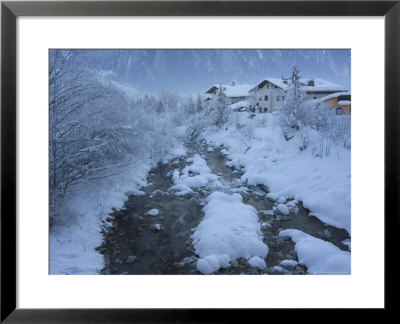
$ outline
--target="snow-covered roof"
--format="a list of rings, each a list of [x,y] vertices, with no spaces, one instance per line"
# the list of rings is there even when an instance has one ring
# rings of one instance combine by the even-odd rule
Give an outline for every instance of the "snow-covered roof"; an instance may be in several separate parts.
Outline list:
[[[215,90],[219,89],[219,85],[214,85],[206,91],[206,94],[210,94],[214,92]]]
[[[344,95],[350,96],[351,94],[351,92],[343,91],[342,92],[338,92],[330,94],[321,98],[315,100],[316,103],[320,103],[330,99],[338,97]]]
[[[254,90],[262,87],[269,82],[270,83],[275,85],[284,90],[286,90],[288,86],[285,82],[284,84],[284,80],[275,78],[268,77],[263,79],[256,85],[250,90]]]
[[[326,80],[318,78],[313,78],[315,79],[300,79],[300,81],[303,85],[303,89],[307,91],[308,92],[328,92],[332,91],[337,92],[343,92],[347,90],[345,88],[341,86]],[[311,82],[315,83],[313,84],[315,85],[307,85]]]
[[[298,80],[303,84],[303,90],[307,91],[307,93],[336,92],[343,92],[347,90],[343,87],[326,80],[318,78],[310,79],[304,79],[306,78]],[[254,90],[262,87],[269,82],[270,83],[275,85],[283,90],[287,90],[288,87],[291,81],[287,80],[280,79],[267,77],[261,81],[254,87],[250,90]]]
[[[225,95],[228,97],[245,97],[249,96],[249,90],[254,86],[246,84],[241,84],[239,85],[229,85],[223,86]]]
[[[226,96],[231,98],[234,97],[245,97],[249,96],[249,91],[253,86],[254,85],[242,84],[238,84],[236,85],[222,85],[222,87],[223,91]],[[215,84],[205,93],[211,93],[218,89],[219,89],[220,85]]]
[[[232,104],[229,106],[231,110],[235,110],[239,109],[243,107],[248,107],[250,103],[249,102],[248,100],[244,100],[242,101],[237,102],[233,104]]]

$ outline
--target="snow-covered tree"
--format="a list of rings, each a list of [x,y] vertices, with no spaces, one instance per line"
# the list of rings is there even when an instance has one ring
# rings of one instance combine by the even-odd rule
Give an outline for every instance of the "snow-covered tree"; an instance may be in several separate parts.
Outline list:
[[[259,103],[259,99],[256,93],[256,91],[251,91],[249,95],[248,101],[249,103],[249,107],[253,113],[254,112],[255,112]]]
[[[300,73],[299,69],[294,65],[293,68],[284,102],[281,107],[281,125],[286,139],[288,140],[293,137],[293,133],[298,130],[299,130],[302,124],[307,118],[307,110],[304,103],[306,98],[305,97],[305,93],[302,88],[302,85],[300,81]]]
[[[227,122],[229,115],[229,109],[225,102],[225,95],[223,90],[222,85],[220,85],[218,95],[216,99],[213,103],[211,107],[213,119],[214,119],[213,122],[216,126],[220,128]]]
[[[111,84],[104,81],[98,73],[87,68],[67,50],[51,50],[50,54],[49,87],[49,173],[50,203],[54,210],[61,203],[66,192],[71,186],[78,183],[116,174],[119,168],[128,164],[138,156],[140,147],[135,139],[137,135],[132,125],[135,119],[130,106],[130,100],[119,90]],[[52,221],[57,217],[52,213]]]
[[[203,111],[205,107],[204,108],[204,103],[200,94],[199,93],[196,99],[196,112],[199,113]]]

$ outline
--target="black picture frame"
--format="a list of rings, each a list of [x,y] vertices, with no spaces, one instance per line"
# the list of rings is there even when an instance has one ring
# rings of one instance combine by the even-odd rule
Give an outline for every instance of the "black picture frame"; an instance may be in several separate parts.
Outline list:
[[[400,80],[400,1],[273,1],[266,1],[107,1],[83,2],[69,1],[2,1],[1,6],[1,322],[10,323],[92,323],[193,322],[230,322],[238,319],[239,313],[255,318],[265,315],[265,310],[237,310],[217,309],[211,310],[165,309],[16,309],[16,206],[16,175],[16,136],[17,132],[16,117],[16,20],[17,16],[385,16],[385,180],[385,310],[393,310],[396,306],[395,298],[391,298],[398,284],[398,276],[392,263],[399,256],[395,238],[399,237],[399,178],[399,174]]]

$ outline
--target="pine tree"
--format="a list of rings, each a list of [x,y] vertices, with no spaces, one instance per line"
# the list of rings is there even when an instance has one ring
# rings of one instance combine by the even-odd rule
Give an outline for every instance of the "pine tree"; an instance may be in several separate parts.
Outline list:
[[[288,140],[293,137],[293,132],[299,130],[303,121],[305,117],[306,119],[305,112],[304,102],[305,98],[305,94],[302,88],[302,84],[300,81],[300,73],[299,69],[295,66],[294,66],[291,74],[289,86],[287,92],[286,98],[281,108],[281,125],[284,132],[285,138]]]
[[[215,124],[216,126],[221,128],[227,121],[229,112],[228,113],[228,108],[225,102],[225,95],[223,91],[222,85],[220,85],[219,90],[218,96],[214,107],[215,113]]]

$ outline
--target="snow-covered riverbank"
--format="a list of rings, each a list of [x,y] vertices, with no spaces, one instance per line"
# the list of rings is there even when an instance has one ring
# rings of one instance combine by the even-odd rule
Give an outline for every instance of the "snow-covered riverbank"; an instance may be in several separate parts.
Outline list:
[[[301,130],[289,141],[285,140],[278,122],[277,117],[272,114],[257,114],[254,119],[249,119],[247,114],[237,113],[236,122],[223,129],[209,128],[204,137],[211,145],[223,145],[228,149],[224,151],[231,161],[228,165],[244,171],[242,179],[251,185],[264,185],[278,198],[282,196],[302,201],[304,206],[310,210],[315,217],[328,224],[351,232],[351,156],[350,149],[332,145],[317,132],[310,129]]]
[[[150,170],[156,163],[150,159],[145,157],[139,161],[121,170],[117,175],[92,181],[84,182],[67,192],[59,211],[64,214],[65,223],[52,225],[50,232],[50,274],[98,274],[105,266],[104,256],[97,250],[103,242],[104,237],[101,232],[103,227],[108,227],[113,224],[106,220],[113,211],[121,209],[131,194],[140,196],[145,193],[139,189],[147,184],[146,179]],[[185,154],[185,148],[181,143],[175,142],[166,159]]]

